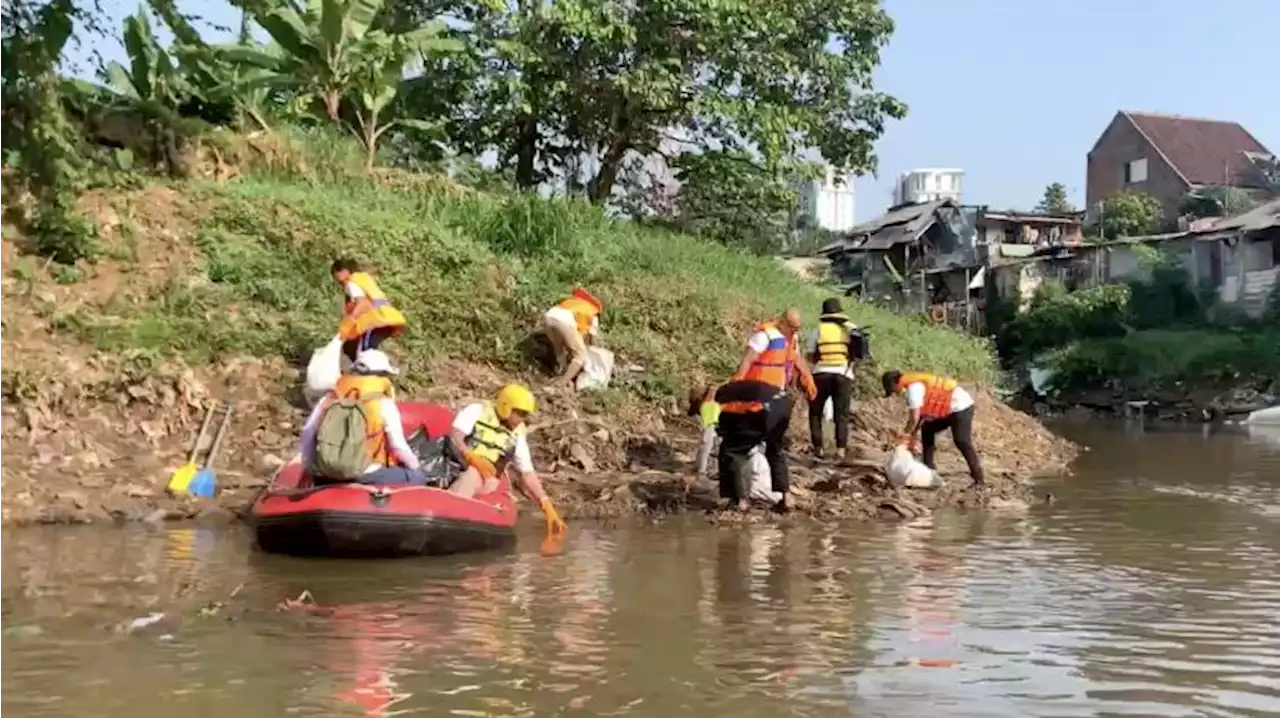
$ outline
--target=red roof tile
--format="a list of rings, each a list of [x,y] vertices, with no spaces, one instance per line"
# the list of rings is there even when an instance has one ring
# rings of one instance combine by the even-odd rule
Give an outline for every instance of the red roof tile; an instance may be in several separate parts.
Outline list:
[[[1250,164],[1243,152],[1271,153],[1263,145],[1238,123],[1165,115],[1125,112],[1125,114],[1150,140],[1192,185],[1242,184],[1247,181]]]

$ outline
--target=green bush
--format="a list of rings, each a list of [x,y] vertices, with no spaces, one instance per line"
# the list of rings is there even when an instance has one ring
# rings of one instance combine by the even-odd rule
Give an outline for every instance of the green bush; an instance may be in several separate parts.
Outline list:
[[[1123,334],[1130,309],[1131,287],[1123,284],[1103,286],[1070,292],[1059,282],[1047,282],[1038,289],[1026,311],[1004,322],[998,342],[1003,356],[1010,358],[1029,358],[1077,338],[1118,336]]]
[[[1280,332],[1234,332],[1199,330],[1168,331],[1152,330],[1133,333],[1124,337],[1081,340],[1051,353],[1044,358],[1047,367],[1055,373],[1052,382],[1056,389],[1069,392],[1090,389],[1112,382],[1133,390],[1150,390],[1172,387],[1177,384],[1233,383],[1244,377],[1280,379]]]

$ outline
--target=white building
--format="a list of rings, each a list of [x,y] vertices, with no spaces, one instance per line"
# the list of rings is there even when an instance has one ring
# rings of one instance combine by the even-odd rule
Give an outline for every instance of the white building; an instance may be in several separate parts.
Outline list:
[[[915,204],[950,199],[958,203],[962,202],[964,172],[960,169],[936,168],[923,168],[902,173],[896,182],[894,194],[894,206],[909,203]]]
[[[811,219],[814,225],[828,231],[839,232],[845,231],[855,226],[855,204],[854,174],[836,175],[832,169],[828,168],[825,178],[804,181],[798,188],[799,198],[799,212]]]

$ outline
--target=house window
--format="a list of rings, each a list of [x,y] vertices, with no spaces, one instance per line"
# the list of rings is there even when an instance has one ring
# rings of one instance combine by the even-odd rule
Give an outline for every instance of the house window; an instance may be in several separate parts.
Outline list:
[[[1124,180],[1125,184],[1139,183],[1147,181],[1148,173],[1147,160],[1143,158],[1126,163],[1124,170]]]

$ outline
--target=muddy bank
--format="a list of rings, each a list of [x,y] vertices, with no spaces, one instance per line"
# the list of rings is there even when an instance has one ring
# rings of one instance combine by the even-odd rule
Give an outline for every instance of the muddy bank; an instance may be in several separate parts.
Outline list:
[[[123,522],[193,519],[214,522],[234,521],[293,452],[305,412],[295,392],[272,394],[270,387],[297,387],[298,370],[279,361],[246,359],[196,371],[176,363],[131,361],[68,350],[18,368],[6,361],[3,419],[3,520],[5,524]],[[531,430],[534,452],[549,489],[566,518],[597,518],[713,509],[716,491],[708,485],[687,490],[683,479],[693,465],[697,427],[674,406],[659,409],[615,394],[577,396],[540,391],[541,411]],[[797,512],[828,517],[911,516],[946,505],[970,506],[1027,499],[1026,479],[1037,473],[1064,469],[1076,450],[1032,419],[979,391],[975,437],[988,469],[990,489],[980,495],[962,490],[969,483],[959,456],[945,437],[940,443],[940,468],[948,484],[937,491],[892,490],[879,470],[903,417],[897,400],[858,402],[851,441],[853,457],[841,464],[811,460],[803,411],[798,408],[792,424],[792,449]],[[205,407],[215,400],[233,401],[237,413],[216,466],[221,494],[210,500],[167,497],[163,488],[172,470],[181,464]],[[489,395],[509,378],[481,365],[441,361],[431,374],[436,384],[418,398],[455,405]],[[546,381],[525,377],[535,387]]]

